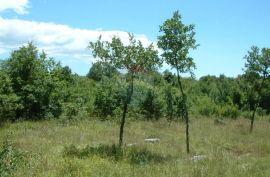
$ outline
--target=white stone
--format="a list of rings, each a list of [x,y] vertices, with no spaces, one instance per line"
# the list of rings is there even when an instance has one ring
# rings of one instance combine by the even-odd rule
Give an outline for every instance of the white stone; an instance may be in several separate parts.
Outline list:
[[[146,141],[144,142],[149,143],[157,143],[161,140],[158,138],[148,138],[144,140]]]
[[[206,159],[208,157],[205,155],[196,155],[192,157],[193,162],[194,161],[198,161]]]

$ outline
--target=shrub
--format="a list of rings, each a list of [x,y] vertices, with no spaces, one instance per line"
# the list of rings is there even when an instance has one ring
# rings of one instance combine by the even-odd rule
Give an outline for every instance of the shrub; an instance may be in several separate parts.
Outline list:
[[[141,110],[142,114],[146,117],[147,120],[155,119],[157,120],[162,116],[163,104],[161,100],[160,98],[159,100],[158,94],[155,93],[154,90],[148,90],[146,98],[142,101],[141,106]]]
[[[8,75],[0,70],[0,112],[0,124],[7,120],[14,120],[16,116],[16,112],[22,109],[22,105],[20,104],[19,103],[19,98],[14,92],[12,88],[12,84],[11,80]]]
[[[100,117],[105,118],[108,116],[113,116],[114,110],[115,110],[121,105],[122,99],[121,95],[121,91],[117,82],[116,79],[113,79],[103,78],[100,83],[99,83],[97,88],[95,101],[94,104],[94,112]]]
[[[79,148],[72,144],[73,145],[66,146],[64,147],[63,154],[65,156],[81,158],[89,157],[95,155],[102,156],[100,157],[107,158],[112,158],[116,160],[119,160],[123,155],[123,151],[117,146],[113,144],[112,146],[108,145],[88,146],[81,148]]]
[[[208,97],[205,96],[198,99],[197,107],[197,110],[200,115],[207,116],[212,116],[216,114],[217,110],[216,106],[213,100],[212,100]]]
[[[24,155],[23,154],[22,152],[18,151],[16,147],[15,148],[14,143],[7,139],[2,143],[2,145],[0,148],[0,176],[3,177],[13,175],[17,168],[23,160]]]
[[[222,105],[224,106],[219,106],[218,109],[218,115],[222,117],[236,119],[238,116],[239,118],[240,112],[241,111],[239,111],[237,106],[233,105]]]
[[[258,116],[266,116],[267,114],[267,110],[264,109],[260,107],[258,107],[256,113],[257,111]]]

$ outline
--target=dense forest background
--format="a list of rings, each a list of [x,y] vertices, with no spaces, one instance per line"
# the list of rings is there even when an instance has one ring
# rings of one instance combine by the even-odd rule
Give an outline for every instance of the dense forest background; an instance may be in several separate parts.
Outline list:
[[[81,76],[72,73],[71,69],[58,63],[52,58],[48,57],[45,52],[41,52],[31,43],[30,43],[12,52],[7,59],[1,60],[0,71],[0,119],[2,124],[5,121],[14,121],[24,119],[38,120],[45,119],[62,119],[69,120],[98,118],[104,120],[116,120],[120,119],[123,103],[127,95],[126,90],[128,73],[118,70],[108,63],[104,62],[98,62],[93,64],[86,76]],[[250,118],[256,103],[256,94],[244,73],[234,78],[223,75],[217,76],[203,76],[199,78],[187,77],[183,78],[183,87],[188,96],[187,102],[190,113],[194,117],[202,116],[235,119],[239,117]],[[160,119],[175,120],[181,120],[181,113],[183,105],[182,97],[177,88],[177,78],[174,71],[166,70],[163,72],[157,69],[135,75],[133,96],[128,111],[128,117],[134,119],[156,120]],[[268,77],[261,92],[261,96],[256,114],[259,116],[265,116],[270,114],[270,80]]]

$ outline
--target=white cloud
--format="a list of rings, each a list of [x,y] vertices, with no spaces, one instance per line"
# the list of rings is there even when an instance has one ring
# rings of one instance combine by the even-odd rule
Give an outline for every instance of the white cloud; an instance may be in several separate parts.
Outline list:
[[[19,14],[25,14],[27,13],[27,9],[29,6],[29,0],[0,0],[0,12],[3,11],[8,10],[12,10]]]
[[[5,19],[0,17],[0,51],[4,51],[9,52],[13,50],[30,41],[31,41],[41,49],[44,49],[46,53],[58,59],[65,63],[77,61],[87,63],[96,61],[91,57],[90,52],[87,48],[90,41],[95,41],[101,34],[103,40],[110,40],[115,35],[119,36],[124,43],[128,43],[129,36],[127,32],[121,31],[112,31],[92,30],[73,28],[69,26],[65,25],[61,25],[53,23],[48,23],[32,21],[21,20],[15,19]],[[134,35],[137,39],[141,40],[144,45],[148,45],[152,42],[144,35]]]

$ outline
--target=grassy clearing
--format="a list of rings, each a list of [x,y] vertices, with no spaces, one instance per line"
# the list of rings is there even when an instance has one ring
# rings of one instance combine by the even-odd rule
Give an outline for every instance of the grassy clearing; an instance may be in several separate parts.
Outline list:
[[[0,129],[0,139],[2,142],[7,135],[11,136],[17,148],[26,153],[27,163],[19,166],[13,176],[38,176],[42,177],[47,176],[105,176],[113,176],[117,177],[122,176],[140,176],[154,177],[158,176],[175,177],[181,176],[186,177],[220,177],[270,177],[270,122],[265,120],[255,122],[254,132],[249,135],[249,121],[244,119],[232,121],[226,121],[226,125],[215,125],[213,119],[191,119],[191,155],[185,154],[185,147],[184,124],[177,122],[169,123],[164,121],[152,122],[128,122],[125,131],[124,139],[126,144],[132,143],[137,145],[130,147],[125,147],[121,153],[112,145],[118,143],[118,125],[113,122],[102,122],[95,120],[78,122],[71,124],[64,124],[54,121],[32,122],[20,122],[6,125]],[[156,144],[145,144],[144,139],[150,137],[155,137],[160,138],[160,142]],[[196,155],[206,155],[205,159],[196,161],[191,158]]]

